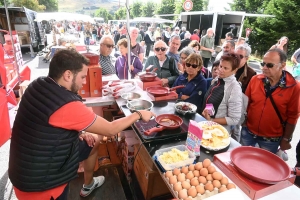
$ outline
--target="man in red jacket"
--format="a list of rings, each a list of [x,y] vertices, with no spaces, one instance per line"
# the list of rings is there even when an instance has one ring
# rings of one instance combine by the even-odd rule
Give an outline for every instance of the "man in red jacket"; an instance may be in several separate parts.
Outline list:
[[[294,130],[298,120],[300,111],[300,83],[296,81],[290,73],[284,70],[286,63],[287,56],[281,49],[270,49],[264,56],[263,61],[261,64],[263,74],[257,75],[252,78],[246,90],[246,94],[249,98],[249,102],[247,110],[248,114],[247,118],[246,127],[243,127],[241,135],[241,144],[245,146],[254,146],[258,144],[260,148],[265,149],[273,153],[276,153],[279,146],[283,150],[291,149],[291,144],[290,144]],[[271,97],[272,97],[274,101],[272,105]]]
[[[198,35],[198,29],[195,29],[193,32],[193,34],[190,38],[190,40],[195,40],[199,42],[200,42],[200,37]]]

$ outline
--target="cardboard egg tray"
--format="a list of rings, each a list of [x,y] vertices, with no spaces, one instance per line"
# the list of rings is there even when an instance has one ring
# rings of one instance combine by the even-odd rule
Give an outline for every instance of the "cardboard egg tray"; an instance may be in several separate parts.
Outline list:
[[[192,200],[202,200],[208,198],[217,194],[219,194],[219,188],[215,187],[214,187],[212,191],[206,190],[205,190],[204,194],[197,193],[196,197],[192,197],[188,195],[186,196]],[[170,178],[166,177],[166,173],[163,173],[163,177],[168,185],[171,190],[172,188],[172,193],[175,194],[176,199],[183,200],[185,199],[179,199],[179,194],[178,192],[174,190],[174,185],[169,183],[169,179]],[[217,171],[222,173],[222,175],[228,179],[228,183],[232,183],[228,177],[223,174],[222,172],[217,170]],[[202,183],[198,183],[203,187],[204,187],[204,184]],[[190,179],[189,179],[184,180],[190,183]],[[207,183],[212,183],[212,181],[207,181]],[[224,186],[226,187],[227,186],[222,184],[221,187]],[[211,165],[215,167],[214,163],[213,165],[212,163]],[[187,193],[187,189],[183,189],[181,190],[186,190]],[[193,187],[197,187],[195,186],[191,186],[191,188]],[[177,168],[180,169],[181,171],[181,168]],[[181,181],[176,181],[179,182]]]

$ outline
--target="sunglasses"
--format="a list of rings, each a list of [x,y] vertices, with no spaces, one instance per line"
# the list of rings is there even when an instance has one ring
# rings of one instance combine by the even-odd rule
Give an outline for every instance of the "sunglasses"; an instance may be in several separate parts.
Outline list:
[[[104,45],[108,48],[114,48],[115,46],[116,45],[104,44],[103,42],[103,46]]]
[[[241,59],[245,58],[246,57],[248,56],[238,55],[240,58]]]
[[[194,69],[198,68],[199,65],[187,63],[186,64],[185,63],[186,67],[193,67]]]
[[[276,65],[282,64],[280,63],[276,64],[270,63],[261,62],[263,63],[260,63],[262,67],[266,66],[268,68],[272,68]]]
[[[156,50],[155,51],[159,52],[161,49],[162,52],[166,51],[166,48],[164,47],[158,47],[154,49]]]

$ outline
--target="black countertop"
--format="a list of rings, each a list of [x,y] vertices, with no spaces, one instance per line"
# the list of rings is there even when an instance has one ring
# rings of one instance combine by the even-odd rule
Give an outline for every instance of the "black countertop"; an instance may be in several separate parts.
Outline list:
[[[186,140],[187,134],[177,137],[160,140],[148,142],[144,140],[143,139],[139,133],[139,131],[134,127],[136,126],[132,126],[133,129],[137,134],[146,148],[150,156],[151,156],[152,158],[156,151],[157,150],[170,147],[173,146],[185,144]],[[204,121],[206,121],[206,119],[202,117],[202,116],[198,114],[189,115],[181,115],[175,112],[175,101],[161,101],[157,102],[153,102],[154,105],[151,111],[157,115],[164,114],[175,114],[179,116],[183,119],[184,123],[188,125],[190,120],[193,120],[197,122]],[[207,158],[211,160],[213,160],[213,156],[218,153],[229,151],[239,146],[242,146],[238,142],[231,138],[230,145],[226,148],[222,150],[218,151],[209,151],[202,147],[200,149],[200,156],[197,157],[197,162],[202,161]],[[127,107],[125,106],[121,106],[122,111],[123,111],[126,116],[130,115],[131,113]]]

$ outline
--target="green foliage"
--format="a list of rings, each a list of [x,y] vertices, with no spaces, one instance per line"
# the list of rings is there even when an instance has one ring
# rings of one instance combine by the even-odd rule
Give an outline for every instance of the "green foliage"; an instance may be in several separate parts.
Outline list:
[[[130,13],[133,17],[141,17],[142,15],[141,9],[142,5],[142,3],[140,2],[135,2],[129,7],[131,8]]]
[[[127,15],[127,12],[126,7],[122,7],[118,9],[115,13],[115,19],[119,20],[124,19],[126,19]]]
[[[159,15],[164,14],[174,14],[175,10],[175,1],[177,0],[162,0],[161,3],[158,8],[158,9],[154,12]],[[169,19],[173,19],[173,16],[169,16],[171,17],[164,17],[162,18]]]
[[[104,21],[107,22],[113,18],[111,14],[110,13],[109,14],[107,10],[103,8],[99,8],[95,13],[94,16],[96,17],[100,17],[104,18]]]
[[[39,4],[38,0],[11,0],[11,3],[14,4],[15,7],[21,7],[23,6],[29,9],[36,11],[43,11],[47,8],[43,5]]]
[[[292,53],[300,47],[300,39],[298,36],[300,32],[300,26],[298,17],[300,14],[299,6],[300,8],[300,2],[292,0],[235,0],[231,6],[232,10],[243,10],[249,13],[258,13],[274,15],[275,17],[272,18],[268,17],[246,18],[244,25],[244,29],[248,27],[252,28],[252,32],[249,38],[249,42],[252,48],[252,51],[258,51],[259,54],[262,55],[283,36],[287,36],[289,38],[288,55],[292,55]]]
[[[208,10],[209,0],[203,0],[203,10],[206,11]]]
[[[142,5],[141,12],[142,10],[142,16],[145,17],[153,17],[154,15],[155,9],[156,11],[157,5],[155,3],[151,2],[147,2],[147,3]]]
[[[58,4],[57,0],[38,0],[38,1],[40,5],[44,5],[46,7],[45,11],[48,12],[57,12],[58,10]]]

